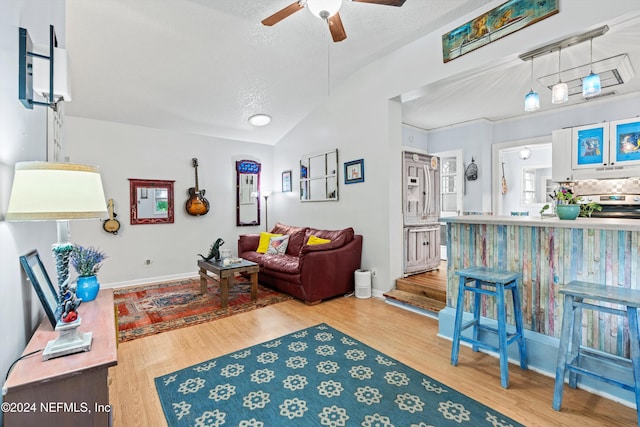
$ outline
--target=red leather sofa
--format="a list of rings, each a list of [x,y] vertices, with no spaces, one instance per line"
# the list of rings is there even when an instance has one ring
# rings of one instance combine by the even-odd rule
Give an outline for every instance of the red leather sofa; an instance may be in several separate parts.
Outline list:
[[[309,304],[315,304],[325,299],[354,292],[354,271],[360,268],[362,248],[362,236],[354,234],[353,227],[340,230],[321,230],[308,227],[289,226],[277,223],[270,233],[289,235],[289,241],[285,255],[264,254],[256,252],[259,244],[260,234],[239,235],[237,256],[260,264],[259,282],[300,299]],[[324,244],[307,245],[307,241],[311,235],[332,241]]]

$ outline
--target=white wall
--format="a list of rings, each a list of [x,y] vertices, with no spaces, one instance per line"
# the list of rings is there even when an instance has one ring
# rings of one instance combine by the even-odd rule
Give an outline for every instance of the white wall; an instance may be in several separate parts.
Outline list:
[[[69,156],[71,162],[94,164],[100,167],[106,197],[114,199],[115,211],[121,227],[117,235],[104,232],[101,220],[74,221],[71,225],[71,240],[77,244],[97,246],[108,254],[99,275],[100,284],[107,287],[194,276],[197,272],[196,261],[198,252],[207,255],[210,245],[221,236],[225,242],[223,247],[237,253],[237,235],[264,230],[264,211],[261,227],[236,227],[236,184],[235,161],[248,159],[262,163],[263,188],[268,185],[273,172],[272,163],[273,146],[229,140],[67,116],[65,131],[65,154]],[[131,225],[129,211],[129,178],[174,180],[175,219],[173,224]],[[185,210],[189,187],[195,186],[195,174],[191,158],[198,158],[199,188],[206,191],[205,196],[210,203],[210,212],[198,217],[188,215]],[[146,268],[144,261],[147,257],[154,261]]]
[[[35,222],[25,223],[4,221],[12,183],[15,163],[21,161],[46,160],[46,109],[40,106],[28,111],[18,100],[18,26],[28,30],[33,42],[39,44],[49,44],[49,24],[54,24],[61,47],[64,46],[64,0],[54,0],[46,2],[34,0],[0,1],[0,326],[2,341],[0,356],[0,378],[4,379],[9,366],[20,354],[43,315],[40,302],[21,269],[18,257],[34,249],[38,250],[55,285],[55,270],[49,246],[56,241],[56,225],[50,222]]]

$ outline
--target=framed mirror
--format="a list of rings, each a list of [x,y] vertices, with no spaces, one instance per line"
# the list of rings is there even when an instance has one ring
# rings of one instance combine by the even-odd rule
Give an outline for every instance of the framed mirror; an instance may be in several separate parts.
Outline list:
[[[23,268],[36,293],[53,328],[55,328],[58,320],[61,315],[61,311],[58,294],[52,284],[43,264],[40,259],[38,250],[34,250],[19,258]]]
[[[151,224],[174,223],[174,181],[170,180],[157,180],[129,179],[130,183],[130,222],[132,225],[141,224]]]
[[[338,150],[333,150],[327,152],[306,156],[300,160],[300,201],[338,201]]]
[[[249,160],[236,161],[236,210],[237,226],[253,226],[260,225],[260,199],[259,195],[260,189],[260,178],[261,164],[257,162]]]

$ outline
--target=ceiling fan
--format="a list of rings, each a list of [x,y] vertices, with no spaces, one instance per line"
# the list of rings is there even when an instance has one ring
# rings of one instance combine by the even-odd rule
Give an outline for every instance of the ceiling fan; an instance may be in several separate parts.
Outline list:
[[[343,0],[299,0],[273,14],[262,21],[262,25],[271,26],[281,21],[296,12],[307,6],[313,14],[327,22],[334,42],[338,42],[347,38],[340,16],[338,12]],[[350,0],[350,1],[401,7],[406,0]]]

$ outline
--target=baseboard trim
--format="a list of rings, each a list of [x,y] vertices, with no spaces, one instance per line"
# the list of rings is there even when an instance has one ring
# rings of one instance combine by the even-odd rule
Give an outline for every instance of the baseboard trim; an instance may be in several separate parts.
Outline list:
[[[189,273],[179,274],[146,278],[120,282],[106,283],[105,284],[101,283],[101,288],[111,288],[113,289],[129,287],[153,283],[157,283],[173,281],[188,279],[196,279],[199,277],[191,272]]]

